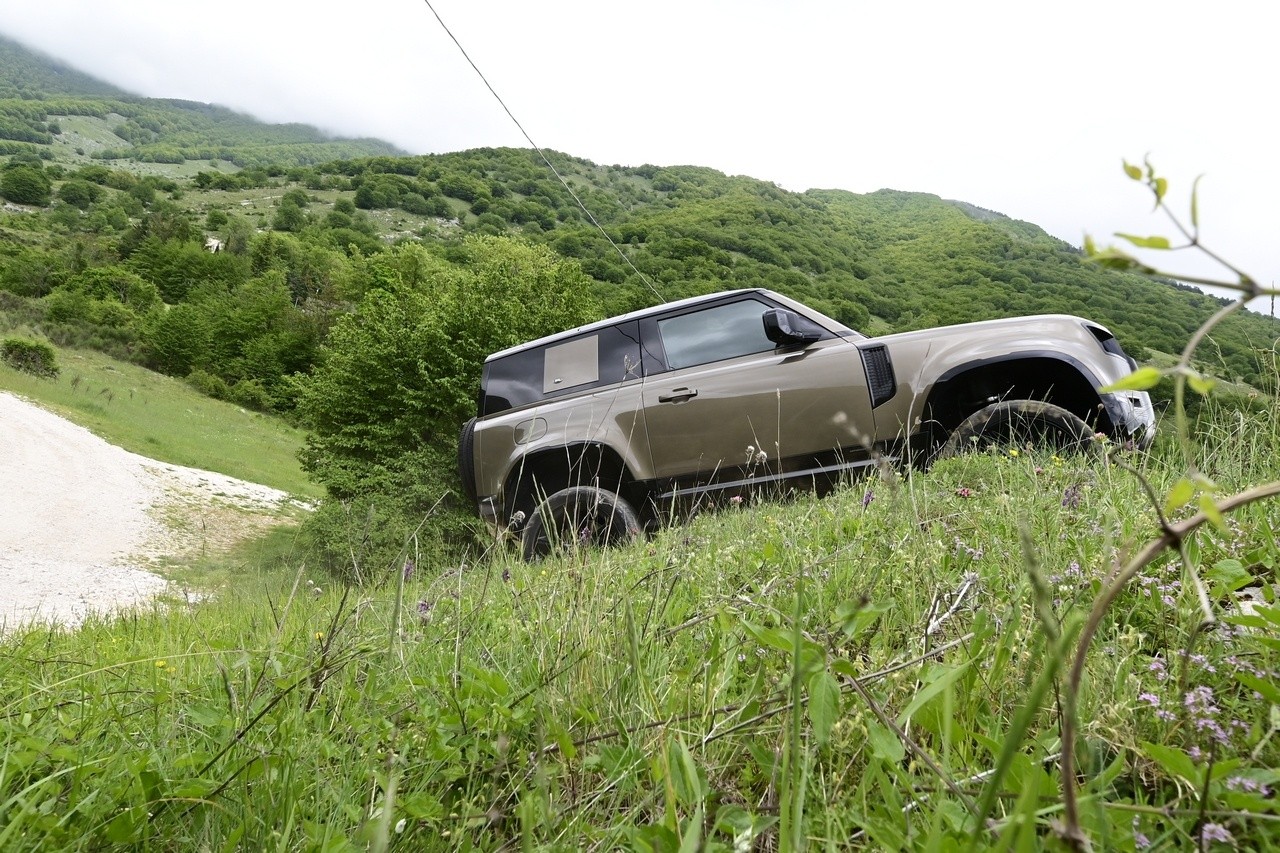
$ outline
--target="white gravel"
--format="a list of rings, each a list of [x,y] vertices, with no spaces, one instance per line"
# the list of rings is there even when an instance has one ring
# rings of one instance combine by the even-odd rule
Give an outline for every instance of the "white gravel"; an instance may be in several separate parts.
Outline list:
[[[83,428],[11,394],[0,391],[0,633],[36,621],[75,626],[91,612],[108,612],[144,604],[166,591],[168,581],[150,569],[162,558],[187,555],[213,541],[223,546],[278,520],[278,512],[290,502],[287,493],[214,473],[157,462],[112,445]]]

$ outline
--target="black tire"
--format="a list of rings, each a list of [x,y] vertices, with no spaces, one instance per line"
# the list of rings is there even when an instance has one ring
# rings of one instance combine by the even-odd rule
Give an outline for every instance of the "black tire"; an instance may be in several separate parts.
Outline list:
[[[472,417],[463,425],[460,435],[458,447],[458,468],[464,495],[467,502],[468,510],[474,514],[478,514],[478,495],[475,475],[474,432],[476,418]]]
[[[522,537],[522,556],[527,561],[538,560],[557,550],[569,550],[585,546],[606,547],[626,543],[640,534],[641,526],[637,512],[628,501],[616,494],[596,487],[579,486],[567,488],[553,494],[536,508],[524,529]]]
[[[1099,444],[1094,439],[1094,432],[1085,421],[1070,411],[1054,404],[1035,400],[1008,400],[991,404],[970,415],[953,431],[939,453],[937,458],[946,458],[973,451],[984,451],[994,447],[1017,449],[1049,449],[1056,452],[1097,454]]]

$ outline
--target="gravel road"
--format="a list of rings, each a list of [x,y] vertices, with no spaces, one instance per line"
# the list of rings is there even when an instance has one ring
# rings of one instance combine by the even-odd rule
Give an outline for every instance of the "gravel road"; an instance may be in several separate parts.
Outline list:
[[[111,445],[83,428],[11,394],[0,391],[0,633],[34,621],[74,626],[92,612],[106,612],[144,604],[166,591],[167,581],[151,569],[164,557],[180,557],[211,545],[226,546],[276,522],[290,498],[284,492],[213,473],[158,462]]]

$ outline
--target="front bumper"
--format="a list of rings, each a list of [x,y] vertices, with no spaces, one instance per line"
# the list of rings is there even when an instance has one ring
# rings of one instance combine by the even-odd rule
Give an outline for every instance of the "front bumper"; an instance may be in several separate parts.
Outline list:
[[[1105,410],[1112,424],[1118,433],[1117,437],[1133,441],[1138,448],[1145,449],[1154,441],[1155,427],[1155,414],[1150,395],[1144,391],[1125,391],[1102,395]]]

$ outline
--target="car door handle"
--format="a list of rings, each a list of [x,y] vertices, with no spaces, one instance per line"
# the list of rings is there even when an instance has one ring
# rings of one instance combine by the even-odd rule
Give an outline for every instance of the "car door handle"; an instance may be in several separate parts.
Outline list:
[[[697,390],[684,387],[674,389],[672,393],[668,395],[659,395],[658,400],[661,403],[677,403],[684,402],[698,395]]]

